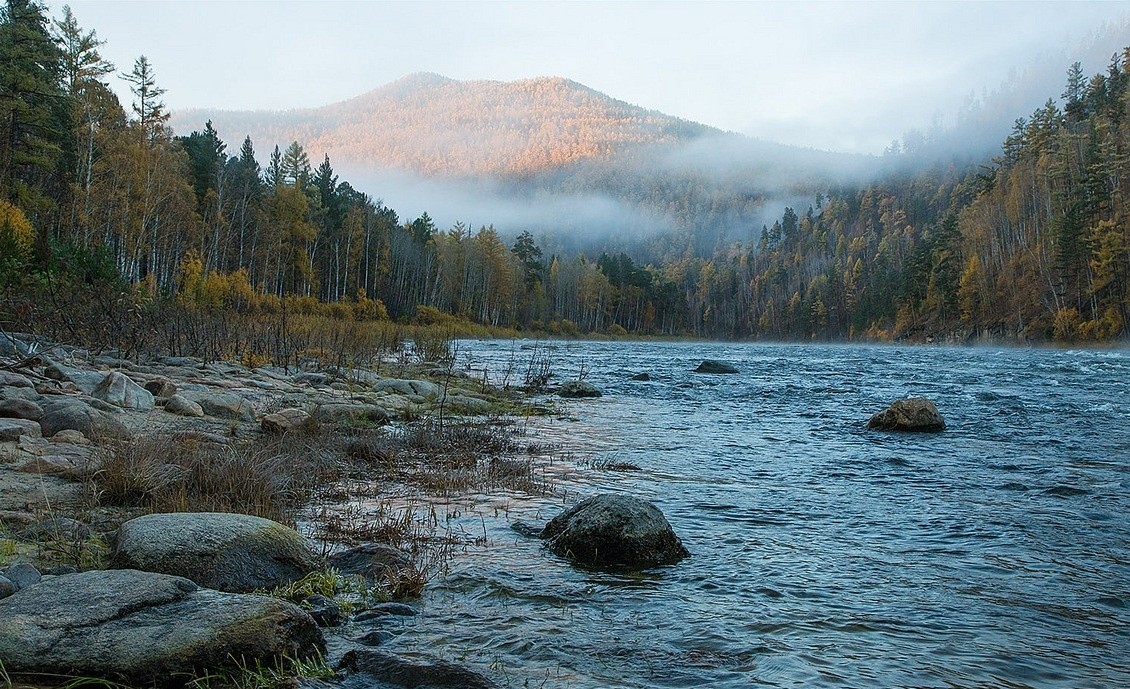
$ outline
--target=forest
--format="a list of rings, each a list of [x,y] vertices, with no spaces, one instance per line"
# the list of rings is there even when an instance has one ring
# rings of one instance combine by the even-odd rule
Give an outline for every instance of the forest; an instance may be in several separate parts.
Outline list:
[[[426,213],[409,220],[338,177],[328,156],[313,161],[300,141],[262,156],[249,136],[230,148],[208,121],[186,136],[172,132],[155,67],[142,55],[125,74],[134,98],[124,106],[107,84],[118,69],[100,56],[97,32],[81,27],[68,7],[54,20],[33,0],[7,0],[0,22],[0,327],[25,327],[43,293],[112,282],[128,302],[270,314],[285,309],[328,312],[338,318],[414,322],[451,318],[541,335],[684,336],[729,339],[1064,343],[1125,341],[1130,310],[1130,218],[1126,203],[1130,174],[1130,49],[1112,57],[1106,72],[1087,76],[1076,62],[1067,72],[1065,91],[1020,120],[992,160],[899,166],[871,183],[828,187],[806,208],[789,208],[773,224],[732,233],[746,240],[703,243],[691,227],[668,231],[636,245],[550,251],[548,241],[527,231],[505,235],[492,226],[439,228]],[[748,209],[758,201],[736,186],[717,206]],[[664,202],[678,209],[694,192],[675,189]]]

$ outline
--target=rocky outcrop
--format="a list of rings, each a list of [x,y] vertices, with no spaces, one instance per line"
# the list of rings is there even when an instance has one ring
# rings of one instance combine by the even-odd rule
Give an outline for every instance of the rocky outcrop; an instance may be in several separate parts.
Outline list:
[[[614,494],[600,494],[586,499],[551,520],[544,528],[541,534],[553,552],[584,566],[606,569],[626,569],[635,570],[676,563],[689,554],[659,509],[650,503],[630,496]]]
[[[0,442],[11,441],[16,441],[22,436],[29,436],[35,438],[41,437],[42,433],[39,423],[30,420],[18,418],[0,418]]]
[[[326,403],[315,408],[311,416],[316,422],[327,422],[351,425],[359,424],[374,425],[384,425],[389,423],[391,418],[388,412],[382,407],[373,404],[355,403]]]
[[[175,513],[145,515],[125,522],[120,527],[110,563],[113,568],[137,569],[185,577],[204,587],[231,592],[245,592],[276,587],[300,578],[316,568],[315,558],[302,537],[292,529],[267,519],[247,515],[218,513]]]
[[[123,374],[115,371],[108,374],[98,386],[92,392],[90,396],[121,408],[142,411],[147,411],[154,408],[154,398],[153,394]]]
[[[599,389],[587,382],[578,380],[562,382],[558,390],[558,395],[564,398],[593,398],[603,396]]]
[[[887,409],[872,416],[868,422],[868,428],[889,431],[928,432],[938,432],[944,430],[946,426],[944,419],[938,411],[934,402],[924,398],[904,398],[896,401]]]
[[[322,651],[325,645],[315,621],[297,606],[275,598],[226,593],[203,589],[181,577],[130,570],[107,570],[48,577],[0,601],[0,655],[8,672],[105,677],[139,686],[151,684],[168,685],[182,683],[190,672],[213,672],[242,663],[253,667],[260,660],[265,666],[278,659],[308,657]]]
[[[710,374],[738,374],[739,370],[736,367],[729,363],[717,360],[711,360],[707,359],[702,361],[694,371],[695,373]]]

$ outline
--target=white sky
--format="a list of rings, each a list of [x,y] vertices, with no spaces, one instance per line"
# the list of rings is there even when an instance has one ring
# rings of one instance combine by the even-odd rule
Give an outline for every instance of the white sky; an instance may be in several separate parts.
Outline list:
[[[924,129],[940,114],[951,115],[968,95],[997,87],[1009,73],[1041,55],[1061,52],[1063,69],[1076,58],[1065,51],[1111,21],[1130,28],[1130,1],[1086,2],[434,2],[170,0],[68,0],[80,24],[107,42],[101,52],[125,72],[140,53],[151,59],[170,108],[279,109],[316,106],[347,99],[414,72],[436,72],[452,78],[509,80],[548,75],[564,76],[628,102],[706,124],[780,142],[840,151],[875,153],[910,128]],[[48,7],[58,16],[64,1],[49,0]],[[115,80],[124,102],[129,102],[124,83]],[[1083,65],[1088,73],[1104,68],[1105,64]]]

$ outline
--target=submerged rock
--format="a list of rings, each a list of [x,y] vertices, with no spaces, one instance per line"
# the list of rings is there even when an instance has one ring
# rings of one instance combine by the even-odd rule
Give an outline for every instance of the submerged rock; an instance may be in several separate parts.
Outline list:
[[[736,374],[740,371],[734,366],[726,362],[708,359],[702,361],[698,367],[694,371],[695,373],[716,374]]]
[[[173,684],[190,672],[210,672],[243,662],[252,667],[260,660],[265,666],[283,658],[308,658],[324,650],[324,641],[312,617],[293,604],[270,597],[225,593],[204,589],[181,577],[130,570],[105,570],[49,577],[0,600],[0,655],[7,671],[68,676],[106,677],[136,685]]]
[[[548,547],[557,554],[585,566],[616,569],[640,569],[676,563],[689,554],[659,509],[650,503],[634,497],[615,494],[600,494],[586,499],[551,520],[542,531],[541,536],[548,541]]]
[[[896,401],[887,409],[872,416],[868,422],[867,427],[872,429],[894,431],[937,432],[944,430],[946,426],[944,419],[938,411],[934,402],[924,398],[904,398]]]
[[[343,657],[338,667],[349,674],[343,686],[354,687],[377,686],[416,687],[436,689],[493,689],[498,686],[488,678],[465,667],[441,659],[419,660],[409,660],[387,652],[366,649],[349,651]],[[358,684],[357,679],[363,680]]]
[[[647,372],[642,372],[631,376],[631,379],[637,381],[650,381],[652,376]]]
[[[300,535],[292,529],[271,520],[247,515],[220,513],[146,514],[121,524],[110,564],[116,568],[144,570],[185,577],[202,586],[230,592],[245,592],[276,587],[303,577],[316,567],[314,555]]]
[[[558,395],[564,398],[592,398],[601,397],[602,393],[594,386],[584,381],[577,380],[563,382],[558,390]]]

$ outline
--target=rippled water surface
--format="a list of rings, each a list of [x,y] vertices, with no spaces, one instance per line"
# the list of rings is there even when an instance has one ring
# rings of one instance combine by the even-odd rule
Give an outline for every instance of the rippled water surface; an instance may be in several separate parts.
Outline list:
[[[453,527],[487,538],[487,547],[470,547],[425,595],[422,614],[406,623],[389,645],[393,650],[430,652],[471,665],[506,686],[617,687],[879,686],[884,687],[1130,687],[1130,354],[1124,351],[1064,351],[834,346],[560,343],[549,352],[559,378],[573,377],[583,367],[604,398],[567,403],[563,418],[538,421],[538,434],[572,453],[576,474],[560,479],[556,496],[450,506]],[[676,566],[628,576],[576,570],[508,528],[514,520],[541,523],[581,496],[603,490],[622,491],[650,499],[660,507],[693,555]],[[864,430],[867,417],[908,394],[934,399],[949,425],[941,434],[892,434]],[[520,378],[531,352],[514,343],[466,342],[460,352],[472,365]],[[740,375],[699,375],[690,372],[703,358],[723,359],[740,367]],[[610,462],[637,464],[639,471],[617,472],[599,469]],[[652,381],[633,381],[631,374],[647,371]]]

